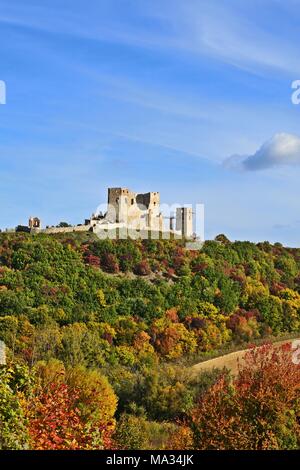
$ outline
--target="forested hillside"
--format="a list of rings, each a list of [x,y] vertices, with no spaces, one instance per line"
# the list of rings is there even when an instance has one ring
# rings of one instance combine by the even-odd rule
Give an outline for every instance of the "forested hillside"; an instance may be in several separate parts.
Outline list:
[[[201,424],[217,409],[211,410],[208,402],[203,412],[196,407],[200,397],[209,394],[211,403],[227,387],[226,376],[222,376],[223,386],[218,372],[192,379],[183,362],[190,363],[202,354],[260,339],[300,332],[300,249],[285,248],[279,244],[240,242],[231,242],[223,235],[212,241],[207,241],[201,251],[187,251],[181,241],[163,241],[99,240],[92,235],[36,235],[20,234],[0,234],[0,338],[7,346],[7,366],[1,366],[0,401],[0,448],[68,449],[91,448],[159,448],[176,446],[196,448],[233,448],[233,442],[223,443],[203,435]],[[292,403],[287,401],[280,417],[284,430],[273,419],[270,433],[265,435],[272,448],[296,448],[298,444],[297,410],[299,397],[295,395]],[[263,444],[254,439],[243,448],[261,448]],[[283,420],[291,406],[295,417]],[[265,380],[276,374],[274,370]],[[291,383],[283,386],[288,391]]]

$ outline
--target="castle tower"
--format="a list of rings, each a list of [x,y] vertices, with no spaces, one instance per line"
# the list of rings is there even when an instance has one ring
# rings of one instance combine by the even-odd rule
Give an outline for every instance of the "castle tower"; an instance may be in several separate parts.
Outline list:
[[[176,230],[181,232],[181,235],[186,238],[189,238],[193,236],[193,215],[192,208],[188,207],[182,207],[176,209]]]
[[[135,201],[135,195],[130,191],[126,188],[108,188],[108,213],[106,218],[113,223],[127,223],[128,215],[128,208],[134,199]]]
[[[30,229],[40,229],[41,227],[41,220],[37,217],[30,217],[29,220],[28,225]]]
[[[159,218],[160,210],[160,196],[158,192],[151,192],[143,194],[134,193],[126,188],[108,188],[108,211],[104,219],[110,223],[123,223],[130,227],[142,229],[151,228],[158,230],[160,226],[161,222]]]

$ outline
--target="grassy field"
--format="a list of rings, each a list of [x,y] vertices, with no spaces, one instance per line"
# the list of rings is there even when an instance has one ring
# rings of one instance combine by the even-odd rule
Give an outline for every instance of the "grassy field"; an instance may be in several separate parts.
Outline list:
[[[214,370],[215,369],[221,369],[225,368],[229,370],[234,375],[236,375],[238,371],[238,364],[242,365],[246,353],[250,348],[236,351],[226,354],[204,361],[198,363],[192,366],[191,369],[193,375],[197,375],[200,373]],[[296,340],[300,340],[299,336],[298,338],[286,339],[280,340],[273,343],[275,346],[279,346],[283,344],[291,343]]]

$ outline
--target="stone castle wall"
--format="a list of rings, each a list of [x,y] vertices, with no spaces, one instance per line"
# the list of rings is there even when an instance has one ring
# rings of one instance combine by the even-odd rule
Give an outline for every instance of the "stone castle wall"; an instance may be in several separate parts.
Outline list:
[[[154,231],[166,234],[171,232],[180,234],[191,237],[193,233],[193,216],[192,209],[188,208],[179,208],[176,212],[176,231],[171,226],[166,230],[164,226],[163,216],[160,209],[160,192],[135,193],[126,188],[117,187],[119,188],[108,188],[108,205],[106,215],[98,214],[93,214],[90,219],[86,219],[85,224],[68,227],[48,227],[42,230],[40,218],[34,217],[30,217],[28,227],[18,226],[16,231],[25,231],[33,233],[62,234],[77,232],[86,232],[90,231],[96,233],[121,229],[141,231]]]
[[[90,230],[92,226],[86,225],[79,225],[81,226],[61,227],[50,227],[45,229],[35,230],[33,228],[32,232],[41,233],[53,234],[54,233],[63,233],[82,232],[86,232]]]

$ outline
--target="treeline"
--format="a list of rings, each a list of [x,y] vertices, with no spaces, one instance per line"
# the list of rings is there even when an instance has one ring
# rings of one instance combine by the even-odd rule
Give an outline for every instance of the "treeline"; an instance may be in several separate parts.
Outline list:
[[[234,344],[300,331],[300,249],[285,248],[279,244],[240,242],[231,242],[223,235],[205,243],[201,251],[186,251],[183,242],[172,240],[99,240],[91,234],[34,235],[20,234],[0,234],[0,338],[7,346],[8,366],[3,367],[0,395],[0,421],[8,410],[12,410],[11,422],[0,438],[1,448],[102,448],[112,446],[126,448],[159,448],[169,445],[178,430],[178,422],[190,416],[201,394],[219,381],[217,373],[193,379],[178,361]],[[63,421],[66,427],[57,425]],[[23,426],[23,435],[18,426]]]

